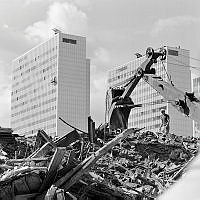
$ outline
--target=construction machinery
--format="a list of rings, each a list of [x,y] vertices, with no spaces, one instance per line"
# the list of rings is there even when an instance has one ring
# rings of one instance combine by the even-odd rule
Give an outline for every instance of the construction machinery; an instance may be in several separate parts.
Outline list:
[[[133,91],[136,87],[139,82],[142,78],[162,96],[168,102],[175,108],[180,112],[190,118],[196,121],[200,121],[200,102],[194,95],[194,93],[183,92],[175,87],[172,82],[168,82],[164,81],[161,77],[156,75],[156,69],[151,67],[155,63],[160,59],[161,61],[166,59],[167,52],[165,47],[158,49],[160,50],[155,51],[150,46],[146,51],[146,58],[143,63],[139,66],[129,82],[124,86],[120,88],[109,88],[107,92],[106,103],[106,117],[110,130],[122,129],[121,130],[127,129],[128,124],[128,120],[131,109],[136,107],[140,107],[143,105],[139,104],[135,105],[130,96]]]

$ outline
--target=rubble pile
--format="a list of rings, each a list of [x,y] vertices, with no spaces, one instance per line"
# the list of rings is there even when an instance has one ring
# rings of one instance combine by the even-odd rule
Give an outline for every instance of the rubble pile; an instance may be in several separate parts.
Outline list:
[[[145,197],[151,199],[155,198],[179,178],[185,169],[186,166],[195,155],[197,152],[197,139],[190,137],[184,138],[180,136],[173,135],[163,136],[162,134],[158,135],[148,131],[141,133],[137,133],[127,138],[120,144],[115,146],[110,153],[98,160],[93,169],[96,174],[105,182],[105,181],[115,187],[123,189],[125,193],[133,194],[141,197],[142,200]]]
[[[0,144],[0,150],[4,151],[9,159],[13,159],[17,156],[19,158],[23,158],[29,155],[33,150],[33,146],[29,145],[25,140],[20,140],[22,139],[18,140],[17,140],[13,143]]]
[[[6,158],[11,159],[15,158],[16,156],[19,158],[23,158],[29,155],[33,150],[33,145],[30,145],[27,141],[27,140],[24,136],[20,136],[17,134],[13,134],[13,130],[10,128],[4,128],[0,127],[0,160],[2,163],[2,160]]]
[[[67,199],[110,199],[114,200],[129,199],[137,200],[144,199],[154,199],[164,191],[180,177],[185,170],[187,165],[194,157],[198,150],[198,139],[191,137],[185,137],[177,136],[172,134],[166,135],[159,133],[154,133],[149,131],[143,132],[139,129],[128,129],[117,135],[108,138],[108,141],[104,142],[98,138],[94,139],[94,143],[90,143],[89,139],[75,130],[56,140],[52,140],[44,131],[40,131],[36,140],[36,150],[32,153],[22,158],[20,156],[14,159],[7,158],[0,162],[0,199],[10,200],[13,199],[58,199],[62,200]]]

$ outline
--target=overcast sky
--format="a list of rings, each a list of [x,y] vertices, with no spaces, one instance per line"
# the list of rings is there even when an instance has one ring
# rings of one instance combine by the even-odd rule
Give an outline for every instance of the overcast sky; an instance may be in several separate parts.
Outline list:
[[[151,46],[157,48],[163,45],[174,46],[180,46],[191,51],[191,56],[200,59],[200,0],[194,0],[190,1],[184,0],[89,0],[0,0],[0,100],[0,126],[5,127],[10,127],[10,107],[11,79],[11,61],[34,46],[47,39],[53,34],[51,29],[56,27],[67,33],[81,35],[87,37],[87,57],[91,59],[91,115],[98,125],[104,121],[105,99],[106,79],[108,70],[115,66],[121,65],[135,58],[134,53],[138,52],[143,54],[147,47]],[[200,62],[195,65],[200,66]]]

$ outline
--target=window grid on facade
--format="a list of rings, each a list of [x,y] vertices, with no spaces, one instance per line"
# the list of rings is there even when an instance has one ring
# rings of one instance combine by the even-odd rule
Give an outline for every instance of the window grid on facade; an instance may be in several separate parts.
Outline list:
[[[55,136],[55,134],[62,135],[71,130],[69,127],[65,127],[59,122],[58,117],[62,116],[67,121],[73,125],[83,130],[87,131],[87,118],[90,112],[89,107],[89,94],[90,87],[89,84],[90,78],[89,62],[86,58],[86,39],[83,37],[59,33],[47,41],[37,46],[13,61],[12,91],[11,96],[11,126],[13,129],[21,134],[35,134],[38,129],[45,129],[49,135]],[[73,101],[71,100],[77,96],[77,98]],[[75,89],[77,91],[73,93]]]

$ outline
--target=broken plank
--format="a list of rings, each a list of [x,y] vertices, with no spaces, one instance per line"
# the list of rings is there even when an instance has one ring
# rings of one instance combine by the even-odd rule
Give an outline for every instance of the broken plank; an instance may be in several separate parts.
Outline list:
[[[81,137],[79,133],[75,130],[72,131],[66,134],[60,138],[55,141],[56,146],[59,147],[67,147],[74,142],[78,140],[79,142],[81,139]]]
[[[188,166],[195,157],[194,155],[193,157],[191,157],[189,161],[177,172],[175,173],[171,179],[172,180],[176,180],[180,175]]]
[[[138,129],[130,128],[132,129],[127,129],[118,135],[112,140],[106,144],[96,152],[92,155],[79,164],[77,167],[56,182],[55,184],[57,187],[64,186],[64,189],[67,190],[74,184],[78,181],[83,174],[88,172],[89,170],[97,160],[105,154],[114,146],[120,141],[128,136],[129,134],[134,133],[135,133],[141,130],[142,129]]]
[[[57,147],[52,159],[51,160],[50,165],[49,163],[48,171],[45,178],[39,191],[40,192],[42,192],[48,189],[52,185],[54,180],[55,180],[55,176],[57,172],[59,166],[63,158],[66,151],[66,148],[64,147]]]
[[[47,143],[43,145],[40,149],[37,149],[34,153],[33,151],[33,155],[32,153],[28,158],[32,158],[45,157],[47,153],[53,149],[54,148],[51,143],[47,142]]]
[[[15,163],[25,162],[38,161],[45,161],[51,159],[48,157],[45,157],[41,158],[31,158],[17,159],[10,159],[6,162],[7,164],[10,163],[8,164]]]
[[[17,195],[14,197],[14,200],[24,200],[35,199],[35,197],[39,194],[37,193],[33,193],[31,194]]]
[[[44,139],[43,140],[47,141],[44,143],[48,142],[52,144],[51,145],[54,147],[56,147],[56,145],[52,140],[47,134],[45,131],[40,129],[40,131],[39,129],[36,137],[36,141],[37,143],[37,139],[38,137],[38,141],[40,137]]]

